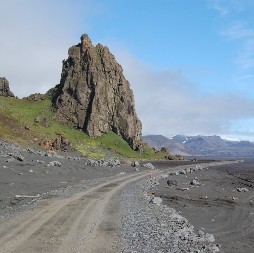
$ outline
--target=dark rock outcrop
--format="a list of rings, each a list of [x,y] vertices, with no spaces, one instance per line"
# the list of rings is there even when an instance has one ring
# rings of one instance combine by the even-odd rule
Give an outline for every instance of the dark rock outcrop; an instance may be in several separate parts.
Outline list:
[[[141,123],[136,114],[135,109],[133,92],[130,88],[129,82],[124,77],[122,67],[116,61],[115,57],[110,53],[108,48],[100,44],[93,46],[89,37],[85,34],[81,36],[81,43],[70,48],[68,52],[69,55],[68,59],[63,61],[62,73],[60,84],[56,90],[53,101],[57,109],[56,119],[60,122],[66,123],[70,123],[75,127],[82,129],[92,137],[97,137],[104,133],[112,131],[124,138],[134,150],[142,150],[141,137]]]
[[[32,94],[27,97],[23,98],[29,101],[40,101],[45,99],[45,95],[44,94],[36,93],[34,94]]]
[[[70,143],[67,138],[62,135],[59,135],[58,138],[56,138],[52,144],[52,147],[57,150],[66,151],[70,150]]]
[[[14,94],[10,91],[9,84],[8,80],[4,77],[0,77],[0,96],[9,97],[14,97]]]

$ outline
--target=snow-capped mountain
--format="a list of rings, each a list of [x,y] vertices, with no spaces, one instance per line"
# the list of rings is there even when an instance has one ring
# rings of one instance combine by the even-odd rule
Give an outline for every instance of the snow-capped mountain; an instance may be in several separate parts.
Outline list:
[[[202,136],[200,135],[196,136],[192,136],[176,135],[169,138],[161,135],[148,135],[143,137],[143,142],[148,144],[148,145],[157,149],[164,147],[168,148],[172,154],[178,154],[188,156],[188,155],[195,156],[203,156],[226,157],[254,157],[254,143],[249,141],[245,141],[239,140],[222,138],[219,136]]]

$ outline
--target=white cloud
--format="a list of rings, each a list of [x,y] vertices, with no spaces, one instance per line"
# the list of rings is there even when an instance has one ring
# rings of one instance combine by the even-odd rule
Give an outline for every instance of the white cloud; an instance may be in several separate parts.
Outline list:
[[[244,22],[240,21],[233,24],[233,25],[226,30],[222,32],[222,35],[226,36],[231,39],[249,38],[252,38],[254,35],[254,29],[249,29],[251,28],[245,27],[248,25]]]
[[[224,36],[232,40],[239,41],[240,45],[235,61],[243,70],[253,69],[254,67],[254,29],[247,27],[247,23],[240,21],[242,22],[237,22],[232,25],[221,33]]]
[[[85,15],[92,11],[88,1],[83,1],[82,6],[78,6],[73,1],[61,0],[52,1],[48,0],[41,1],[37,0],[27,0],[25,1],[13,0],[11,1],[2,1],[1,6],[0,25],[0,53],[1,57],[0,62],[0,76],[4,76],[9,80],[11,88],[15,94],[21,97],[37,92],[45,92],[60,81],[62,60],[67,57],[67,51],[70,46],[78,42],[76,38],[89,29],[83,22],[82,27],[83,31],[79,32],[80,26],[76,24],[81,14]]]
[[[242,132],[235,127],[237,121],[254,119],[254,100],[240,95],[228,94],[215,95],[207,94],[200,94],[198,86],[186,80],[180,72],[170,70],[158,72],[147,66],[127,52],[120,50],[116,50],[115,53],[117,58],[124,68],[126,77],[130,82],[136,98],[136,103],[137,111],[143,123],[143,134],[162,134],[168,136],[175,134],[188,134],[192,135],[199,134],[210,135],[217,134],[234,136],[245,135],[248,128],[250,133],[254,133],[252,129],[246,126]]]
[[[220,16],[227,16],[225,15],[229,14],[229,9],[222,4],[224,4],[223,1],[219,0],[209,0],[208,2],[212,9],[213,9],[218,12]]]

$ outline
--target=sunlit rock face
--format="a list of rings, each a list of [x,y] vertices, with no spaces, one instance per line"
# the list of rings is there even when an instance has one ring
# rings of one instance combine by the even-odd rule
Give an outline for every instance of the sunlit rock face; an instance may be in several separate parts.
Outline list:
[[[61,80],[54,101],[57,111],[56,119],[60,122],[66,123],[70,123],[74,126],[81,129],[86,132],[92,137],[97,137],[104,133],[111,131],[115,132],[128,142],[132,149],[137,150],[142,150],[141,137],[141,133],[142,125],[136,114],[133,93],[130,87],[129,82],[125,79],[121,65],[117,63],[115,57],[112,55],[107,47],[100,44],[93,46],[89,36],[85,34],[81,36],[81,42],[77,45],[71,47],[68,52],[69,58],[63,61]]]

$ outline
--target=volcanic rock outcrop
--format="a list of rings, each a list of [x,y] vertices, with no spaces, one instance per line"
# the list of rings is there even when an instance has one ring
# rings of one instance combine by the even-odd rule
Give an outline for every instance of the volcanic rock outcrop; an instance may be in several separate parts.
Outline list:
[[[116,61],[115,57],[110,53],[108,48],[100,44],[94,46],[87,34],[81,35],[81,43],[70,48],[68,52],[69,56],[68,59],[63,61],[61,80],[54,97],[53,101],[57,109],[56,119],[60,122],[66,123],[70,123],[74,126],[88,133],[92,137],[97,137],[104,133],[112,131],[123,137],[134,150],[142,150],[141,135],[141,123],[136,114],[135,109],[133,92],[130,88],[129,82],[124,77],[122,67]]]
[[[9,84],[8,80],[4,77],[0,77],[0,96],[9,97],[14,97],[14,94],[10,91]]]

